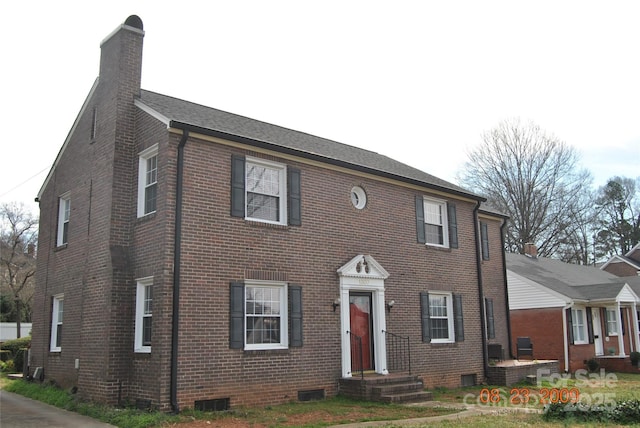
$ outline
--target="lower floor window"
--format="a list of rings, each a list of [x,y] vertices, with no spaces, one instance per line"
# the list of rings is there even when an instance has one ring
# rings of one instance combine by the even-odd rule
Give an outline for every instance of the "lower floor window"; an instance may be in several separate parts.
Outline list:
[[[152,291],[153,281],[152,277],[137,280],[136,297],[135,339],[134,348],[134,352],[151,352],[152,334],[152,311],[153,295]]]
[[[288,346],[287,333],[287,319],[286,288],[285,284],[261,283],[245,283],[245,341],[246,349],[257,349],[280,348]]]
[[[574,343],[577,344],[585,344],[587,343],[585,331],[585,317],[583,309],[572,309],[572,328]]]
[[[63,323],[64,303],[64,295],[58,295],[53,297],[52,314],[51,334],[50,347],[50,351],[55,352],[61,352],[62,334]]]

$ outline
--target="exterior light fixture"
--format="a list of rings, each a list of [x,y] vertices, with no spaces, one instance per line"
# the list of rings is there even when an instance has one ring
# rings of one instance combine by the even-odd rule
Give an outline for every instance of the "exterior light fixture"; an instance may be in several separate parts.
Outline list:
[[[396,301],[392,300],[388,302],[387,301],[386,305],[388,312],[390,312],[392,308],[395,304],[395,302]]]
[[[340,303],[340,298],[336,298],[332,304],[333,310],[335,312],[337,307],[339,306],[341,302]]]

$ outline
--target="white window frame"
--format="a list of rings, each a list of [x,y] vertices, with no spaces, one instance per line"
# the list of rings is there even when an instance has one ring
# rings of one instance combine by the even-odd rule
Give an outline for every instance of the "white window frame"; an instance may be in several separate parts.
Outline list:
[[[51,323],[50,351],[51,352],[61,352],[61,344],[62,343],[58,344],[58,325],[63,329],[64,299],[64,295],[62,294],[52,296],[53,297]]]
[[[70,193],[68,192],[58,197],[58,220],[57,231],[56,246],[62,246],[68,243],[69,233],[70,207]],[[64,231],[65,225],[67,228],[67,235],[65,239]]]
[[[156,181],[152,183],[147,183],[147,160],[158,156],[158,143],[152,146],[139,153],[138,184],[138,198],[137,215],[139,218],[154,213],[156,210],[145,212],[145,202],[146,190],[149,185],[154,184],[157,190],[158,182],[158,163],[156,160]],[[157,196],[156,198],[156,205],[157,203]]]
[[[578,345],[581,344],[588,344],[588,341],[586,329],[586,311],[582,308],[571,308],[572,314],[572,329],[574,344]]]
[[[449,248],[449,229],[447,203],[446,201],[434,198],[427,197],[423,197],[423,204],[425,228],[425,240],[427,245],[445,248]],[[434,243],[429,241],[428,225],[433,225],[442,227],[443,243]],[[430,207],[437,207],[440,211],[440,221],[439,223],[428,221],[431,220],[430,215],[431,212]]]
[[[145,312],[145,300],[147,287],[150,287],[151,297],[152,295],[151,302],[153,302],[153,277],[142,278],[137,279],[136,292],[136,303],[134,345],[134,352],[139,353],[151,353],[151,345],[143,345],[143,337],[144,317],[150,317],[153,321],[153,309],[150,314]]]
[[[245,163],[245,218],[248,220],[267,223],[285,225],[287,224],[287,172],[286,165],[279,163],[251,157],[247,157]],[[249,179],[248,175],[251,165],[272,169],[278,171],[278,200],[279,219],[276,221],[259,218],[250,216],[248,207],[249,201]],[[261,192],[253,192],[257,194]]]
[[[244,310],[244,332],[245,350],[288,349],[288,299],[287,284],[280,282],[252,280],[250,281],[245,281]],[[248,318],[259,317],[259,314],[250,314],[248,310],[247,300],[248,290],[254,288],[267,288],[279,291],[280,311],[279,317],[280,319],[280,343],[261,343],[259,344],[249,343],[248,337]]]
[[[430,291],[428,292],[429,298],[429,314],[431,329],[430,333],[431,339],[431,343],[454,343],[455,341],[454,319],[453,302],[453,294],[449,292]],[[446,319],[448,328],[448,338],[434,338],[433,331],[433,320],[437,319]],[[445,302],[447,314],[446,316],[434,315],[432,306],[431,305],[431,301],[432,297],[446,297],[446,302]]]
[[[605,322],[607,323],[606,327],[606,331],[608,336],[618,336],[618,312],[617,308],[605,308]],[[612,314],[612,319],[610,319],[610,314]]]

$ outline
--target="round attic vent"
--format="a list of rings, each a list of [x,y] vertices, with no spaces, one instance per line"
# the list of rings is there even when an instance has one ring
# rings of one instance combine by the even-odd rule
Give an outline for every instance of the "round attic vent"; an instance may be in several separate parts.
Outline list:
[[[141,18],[136,15],[130,15],[126,20],[124,24],[138,29],[143,30],[143,23],[141,19]]]

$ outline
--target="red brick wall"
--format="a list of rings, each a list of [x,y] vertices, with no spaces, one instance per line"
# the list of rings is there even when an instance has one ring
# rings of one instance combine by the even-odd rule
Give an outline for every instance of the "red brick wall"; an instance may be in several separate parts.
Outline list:
[[[517,337],[530,337],[533,344],[533,357],[536,359],[544,359],[559,360],[559,366],[561,371],[565,371],[564,362],[564,341],[562,314],[562,308],[550,308],[546,309],[532,309],[514,310],[510,311],[512,334],[512,352],[515,357],[517,354]]]

